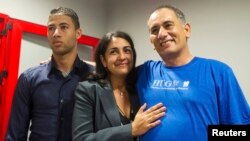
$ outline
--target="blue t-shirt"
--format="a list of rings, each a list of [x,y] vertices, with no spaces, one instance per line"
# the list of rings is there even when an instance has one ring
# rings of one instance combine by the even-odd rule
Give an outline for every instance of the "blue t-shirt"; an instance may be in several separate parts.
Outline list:
[[[250,109],[241,89],[231,68],[227,65],[221,62],[214,60],[195,57],[191,62],[185,65],[177,67],[168,67],[164,65],[162,61],[148,61],[146,62],[138,68],[138,76],[137,87],[141,104],[146,103],[150,107],[161,101],[167,108],[166,115],[161,120],[161,124],[151,130],[141,137],[142,141],[181,141],[185,140],[192,141],[207,141],[207,129],[208,125],[221,124],[250,124]]]

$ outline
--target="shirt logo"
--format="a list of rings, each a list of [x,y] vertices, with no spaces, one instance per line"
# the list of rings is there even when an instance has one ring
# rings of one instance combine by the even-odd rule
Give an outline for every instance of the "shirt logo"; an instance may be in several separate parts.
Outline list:
[[[188,90],[190,82],[191,81],[185,80],[186,81],[174,80],[154,80],[151,86],[151,88],[156,89],[160,89],[175,90]]]

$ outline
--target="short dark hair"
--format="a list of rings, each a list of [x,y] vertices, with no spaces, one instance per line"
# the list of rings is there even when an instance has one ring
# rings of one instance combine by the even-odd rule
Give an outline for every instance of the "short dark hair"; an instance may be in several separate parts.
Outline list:
[[[160,10],[161,9],[165,9],[163,8],[169,9],[173,11],[177,17],[178,18],[180,19],[182,23],[186,23],[186,19],[184,13],[179,9],[173,6],[169,5],[162,5],[158,7],[154,10],[153,10],[152,14],[153,13],[156,11]]]
[[[64,15],[69,16],[72,20],[74,24],[76,29],[79,29],[80,28],[80,24],[79,19],[77,14],[73,9],[64,7],[57,7],[59,8],[52,9],[50,12],[51,15],[61,14]]]

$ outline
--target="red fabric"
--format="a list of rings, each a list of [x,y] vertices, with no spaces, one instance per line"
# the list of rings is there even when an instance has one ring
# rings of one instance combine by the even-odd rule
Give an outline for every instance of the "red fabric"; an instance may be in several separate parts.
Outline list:
[[[1,56],[1,66],[0,72],[7,71],[7,77],[4,77],[1,86],[1,97],[0,114],[1,112],[0,119],[1,124],[0,135],[0,141],[4,140],[4,138],[6,131],[11,107],[12,99],[18,75],[19,62],[20,54],[20,50],[22,34],[20,27],[15,21],[6,18],[5,27],[4,25],[2,29],[6,28],[6,25],[12,25],[12,29],[10,26],[10,29],[6,30],[6,34],[2,34],[1,37],[1,55],[3,54],[3,56]]]
[[[5,59],[7,55],[6,52],[6,48],[7,36],[4,35],[4,29],[7,23],[9,17],[6,15],[0,13],[0,75],[6,68],[5,63],[6,65],[6,63]],[[5,128],[4,124],[5,124],[4,118],[5,106],[5,102],[6,88],[6,79],[4,78],[2,78],[2,82],[0,84],[0,141],[3,141],[4,139]]]

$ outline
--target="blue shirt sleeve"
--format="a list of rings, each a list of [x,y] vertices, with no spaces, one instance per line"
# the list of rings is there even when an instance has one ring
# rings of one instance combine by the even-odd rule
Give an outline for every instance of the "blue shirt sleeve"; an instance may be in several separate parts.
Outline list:
[[[250,110],[249,105],[235,76],[231,68],[227,68],[223,73],[221,78],[221,83],[218,84],[222,85],[218,87],[219,98],[220,116],[220,123],[223,124],[250,124]]]

